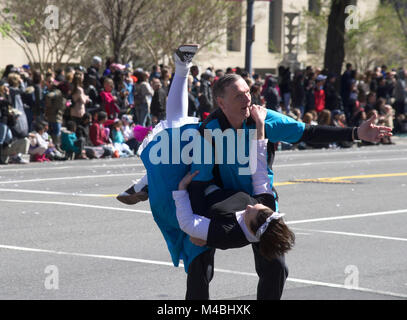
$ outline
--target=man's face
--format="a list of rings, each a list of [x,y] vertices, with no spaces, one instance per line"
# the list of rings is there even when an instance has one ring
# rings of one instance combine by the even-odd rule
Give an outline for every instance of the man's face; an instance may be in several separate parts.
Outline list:
[[[153,91],[154,89],[155,91],[161,88],[161,83],[159,79],[155,78],[154,78],[152,82]]]
[[[242,79],[237,80],[237,81],[225,88],[225,93],[223,97],[218,97],[217,100],[219,106],[224,113],[231,124],[242,124],[244,120],[248,118],[250,115],[251,98],[250,89],[246,82]]]

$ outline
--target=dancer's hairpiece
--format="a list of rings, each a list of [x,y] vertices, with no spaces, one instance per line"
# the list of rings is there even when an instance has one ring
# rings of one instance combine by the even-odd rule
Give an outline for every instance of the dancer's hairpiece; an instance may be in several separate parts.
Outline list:
[[[280,219],[281,218],[286,215],[283,213],[275,212],[270,216],[269,216],[264,224],[257,230],[256,234],[256,238],[259,240],[266,230],[268,226],[271,221]]]

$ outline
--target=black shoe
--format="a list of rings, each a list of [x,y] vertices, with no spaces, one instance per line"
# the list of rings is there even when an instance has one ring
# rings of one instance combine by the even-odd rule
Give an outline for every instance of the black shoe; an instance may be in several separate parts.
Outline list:
[[[187,64],[191,63],[192,60],[199,47],[199,45],[195,44],[184,44],[186,45],[181,45],[176,51],[174,56],[175,62],[179,61],[183,63]]]
[[[148,199],[148,187],[147,185],[142,188],[138,193],[134,189],[134,185],[131,186],[131,187],[117,196],[116,199],[121,202],[128,205],[132,205],[137,203],[141,201],[144,201]]]

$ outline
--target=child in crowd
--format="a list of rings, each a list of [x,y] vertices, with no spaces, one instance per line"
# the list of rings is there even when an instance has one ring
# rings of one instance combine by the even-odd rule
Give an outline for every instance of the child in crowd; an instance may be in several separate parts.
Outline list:
[[[49,160],[46,156],[46,151],[48,150],[49,144],[42,136],[45,130],[44,129],[44,125],[41,123],[34,123],[34,131],[29,134],[30,144],[29,152],[30,156],[30,161],[40,162],[49,161]]]
[[[123,135],[122,128],[122,122],[118,119],[112,126],[112,139],[114,146],[115,149],[119,151],[120,158],[121,157],[125,157],[134,156],[134,153],[126,143],[126,141]]]
[[[84,147],[84,139],[78,139],[75,132],[76,132],[77,126],[74,121],[68,121],[66,126],[66,130],[62,130],[61,137],[61,148],[66,151],[68,155],[75,155],[75,159],[88,159],[85,152]]]
[[[130,115],[124,114],[121,119],[123,125],[122,130],[125,141],[125,142],[130,148],[132,150],[135,152],[137,151],[137,148],[139,144],[135,138],[134,135],[134,126],[135,126],[131,115]]]

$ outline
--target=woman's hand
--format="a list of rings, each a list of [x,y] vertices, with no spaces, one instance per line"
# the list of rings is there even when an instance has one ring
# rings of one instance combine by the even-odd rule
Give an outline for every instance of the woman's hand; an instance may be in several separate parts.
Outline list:
[[[202,239],[191,237],[193,236],[190,236],[190,240],[194,245],[202,247],[206,245],[206,241]]]
[[[178,190],[187,190],[188,185],[189,185],[194,177],[199,174],[199,171],[196,171],[192,174],[189,172],[185,175],[183,179],[179,182]]]
[[[264,126],[266,115],[267,117],[267,109],[261,106],[255,105],[253,105],[250,110],[251,115],[253,119],[256,123],[257,133],[257,140],[261,140],[265,139],[265,128],[264,130],[265,124]]]
[[[264,124],[266,116],[267,116],[267,109],[264,107],[257,105],[252,105],[250,109],[250,112],[253,119],[256,123],[257,124]]]

